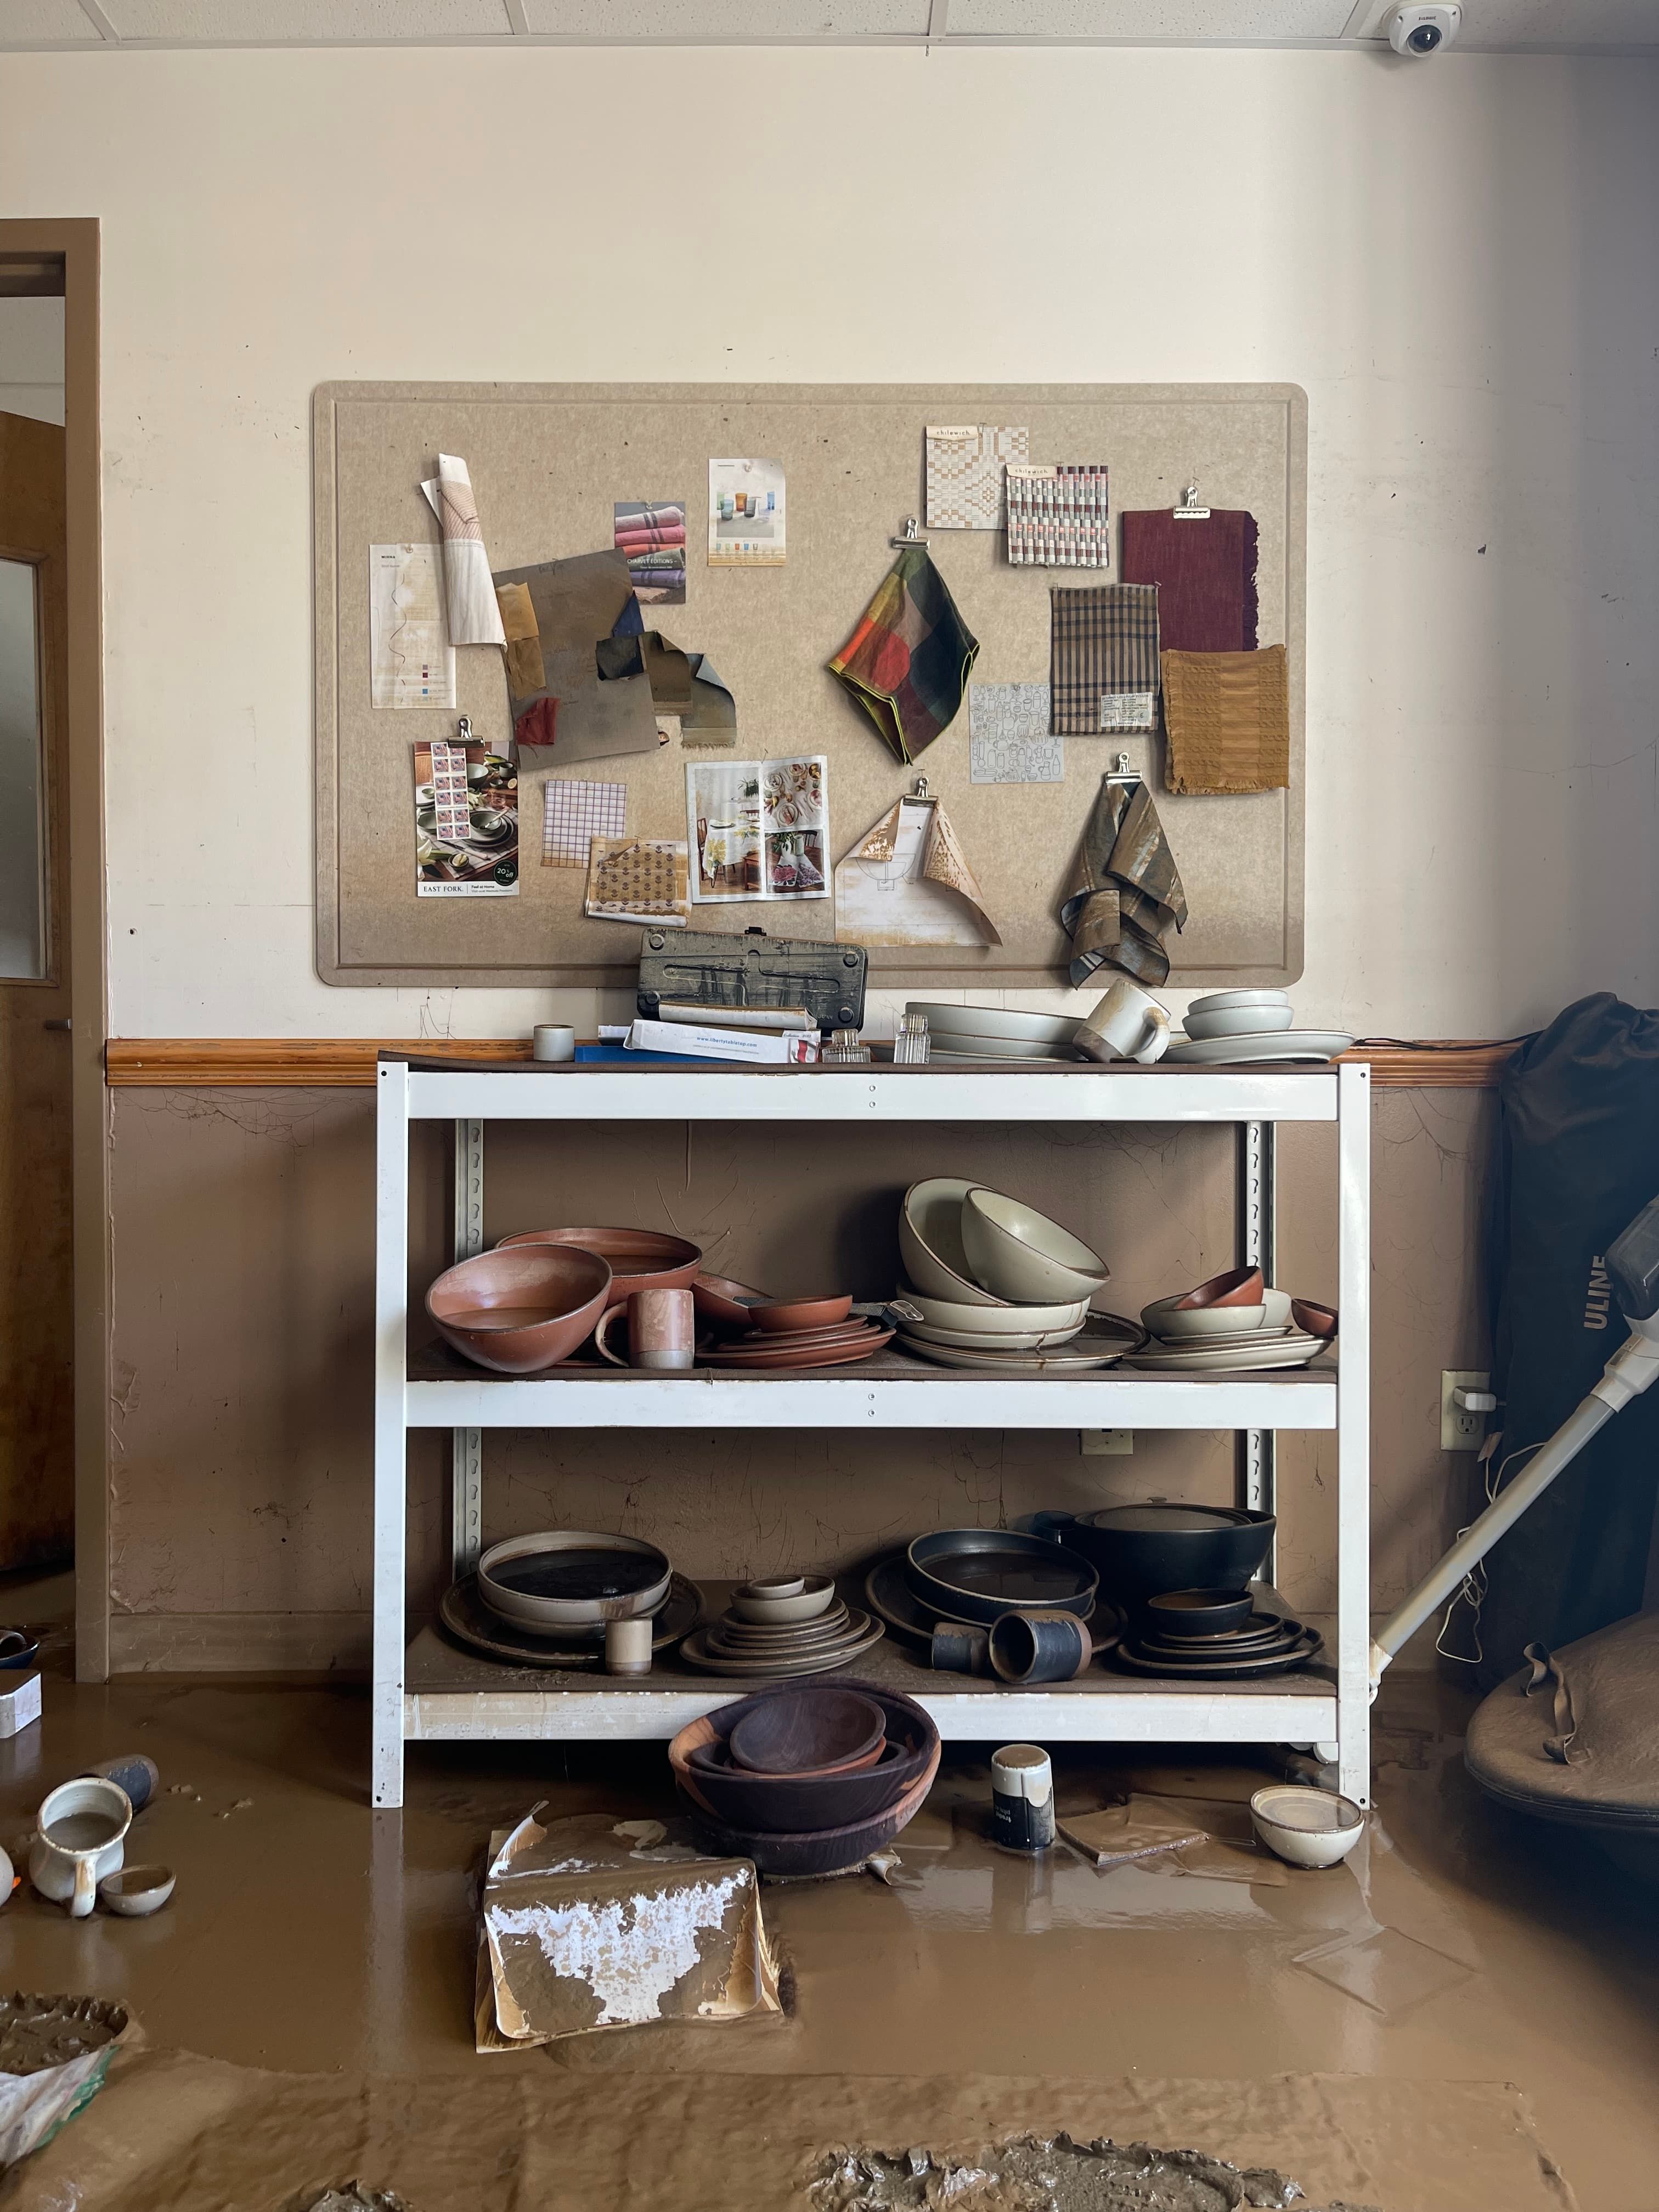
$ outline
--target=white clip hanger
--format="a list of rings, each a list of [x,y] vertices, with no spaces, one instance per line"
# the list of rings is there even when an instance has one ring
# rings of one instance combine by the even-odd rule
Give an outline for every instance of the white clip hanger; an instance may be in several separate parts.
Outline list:
[[[902,535],[897,535],[890,538],[890,546],[927,546],[929,539],[919,531],[917,517],[911,515],[905,519]]]
[[[1181,502],[1174,510],[1174,520],[1190,520],[1208,519],[1211,512],[1209,506],[1199,504],[1197,483],[1195,480],[1184,487]]]
[[[1123,750],[1115,754],[1112,769],[1103,779],[1107,784],[1133,786],[1141,783],[1144,780],[1141,772],[1132,766],[1129,755]]]

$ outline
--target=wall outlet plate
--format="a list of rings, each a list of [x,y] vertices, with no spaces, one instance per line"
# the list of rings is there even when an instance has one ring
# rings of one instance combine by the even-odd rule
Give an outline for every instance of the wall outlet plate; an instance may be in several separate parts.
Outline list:
[[[1489,1373],[1483,1370],[1443,1370],[1441,1377],[1441,1449],[1446,1452],[1477,1451],[1485,1440],[1490,1415],[1467,1410],[1456,1404],[1453,1393],[1458,1389],[1489,1391],[1492,1384]]]
[[[1097,1430],[1079,1431],[1081,1454],[1085,1455],[1129,1455],[1133,1453],[1133,1431],[1129,1430]]]

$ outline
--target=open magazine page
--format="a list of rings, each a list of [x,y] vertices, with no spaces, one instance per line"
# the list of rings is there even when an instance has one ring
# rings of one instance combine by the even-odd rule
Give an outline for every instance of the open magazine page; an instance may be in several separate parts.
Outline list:
[[[692,902],[698,903],[828,898],[831,894],[826,857],[829,837],[826,759],[822,756],[800,756],[766,761],[697,762],[686,769],[688,840],[690,847]]]

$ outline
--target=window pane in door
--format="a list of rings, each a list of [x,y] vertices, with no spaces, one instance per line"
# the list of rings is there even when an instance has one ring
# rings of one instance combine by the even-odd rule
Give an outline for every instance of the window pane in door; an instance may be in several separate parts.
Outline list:
[[[0,978],[37,979],[46,975],[42,800],[42,740],[38,659],[37,571],[32,563],[0,557]]]

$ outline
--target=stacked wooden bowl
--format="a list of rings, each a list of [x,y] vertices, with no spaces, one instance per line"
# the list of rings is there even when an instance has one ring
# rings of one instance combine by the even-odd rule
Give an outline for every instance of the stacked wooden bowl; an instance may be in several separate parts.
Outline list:
[[[856,1866],[892,1841],[920,1808],[937,1772],[942,1747],[938,1729],[921,1707],[906,1697],[866,1681],[777,1686],[718,1710],[683,1729],[668,1746],[677,1787],[704,1844],[723,1856],[750,1857],[762,1872],[779,1875],[825,1875]]]

